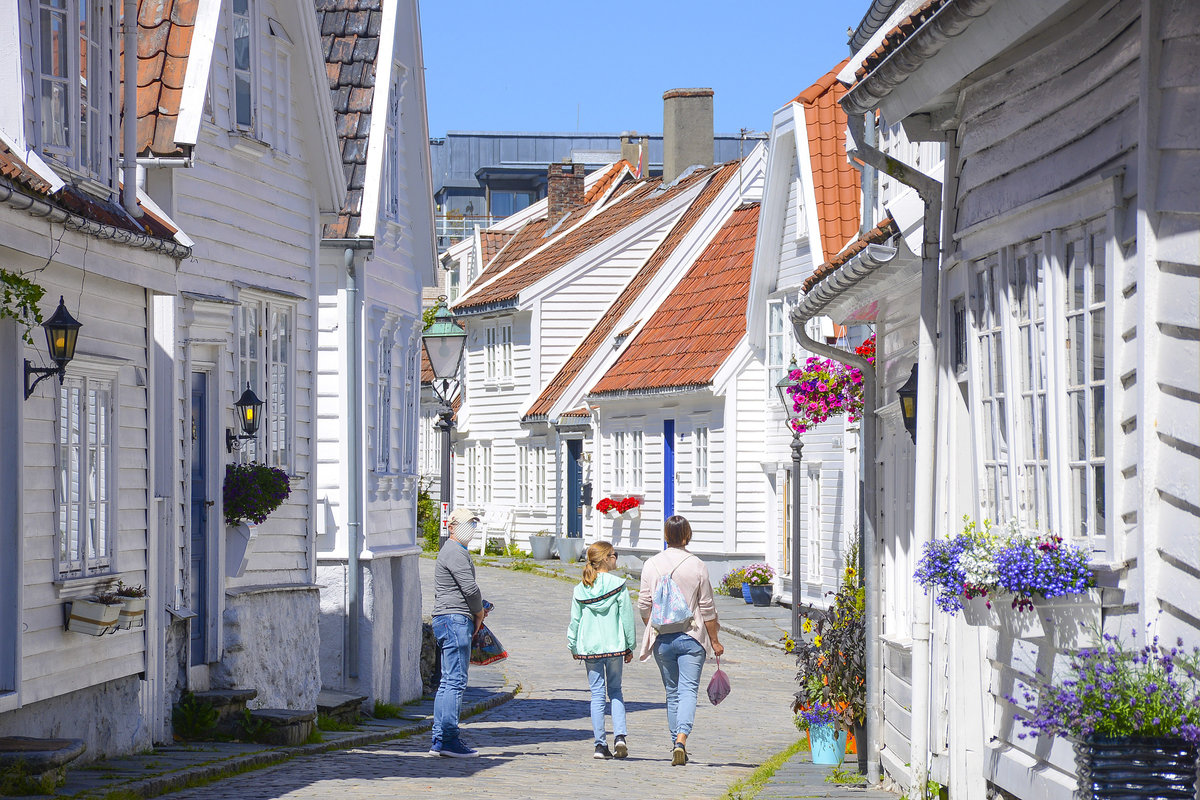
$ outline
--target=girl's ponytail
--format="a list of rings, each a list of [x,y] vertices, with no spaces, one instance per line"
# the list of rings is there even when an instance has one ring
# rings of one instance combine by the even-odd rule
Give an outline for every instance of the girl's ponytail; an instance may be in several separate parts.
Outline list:
[[[586,562],[582,572],[582,583],[589,588],[594,584],[600,568],[614,550],[613,546],[608,542],[598,541],[589,546],[586,552]]]

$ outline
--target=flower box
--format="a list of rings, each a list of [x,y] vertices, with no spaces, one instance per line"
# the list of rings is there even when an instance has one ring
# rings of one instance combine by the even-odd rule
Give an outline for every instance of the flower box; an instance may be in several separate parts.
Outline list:
[[[1046,635],[1041,618],[1036,608],[1026,608],[1018,609],[1013,607],[1011,595],[999,597],[993,600],[993,607],[998,609],[999,618],[998,623],[999,630],[1009,636],[1019,639],[1032,639],[1041,638]]]
[[[610,508],[604,512],[605,516],[611,519],[616,519],[621,516],[620,512],[614,508]]]
[[[1100,590],[1091,588],[1086,593],[1050,598],[1039,598],[1034,600],[1035,609],[1054,647],[1063,650],[1076,650],[1097,645],[1101,623]]]
[[[998,627],[1000,623],[1000,617],[993,597],[987,596],[970,598],[963,598],[962,603],[963,619],[969,626],[978,627],[984,626],[989,627]]]
[[[118,607],[119,613],[117,626],[122,629],[142,628],[145,624],[146,596],[134,597],[122,596],[122,605]]]
[[[116,629],[122,608],[122,604],[110,604],[88,599],[77,599],[68,603],[68,623],[66,628],[70,631],[95,636],[101,636]]]
[[[622,513],[624,516],[631,520],[635,520],[640,518],[640,507],[634,507]]]

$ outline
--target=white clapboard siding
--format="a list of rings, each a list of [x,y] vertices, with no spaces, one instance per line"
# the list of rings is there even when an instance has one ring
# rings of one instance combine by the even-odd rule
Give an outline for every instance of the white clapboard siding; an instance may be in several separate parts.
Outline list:
[[[736,459],[736,486],[732,487],[737,496],[734,552],[759,557],[766,553],[768,483],[763,468],[763,445],[769,420],[765,412],[768,403],[777,402],[776,398],[766,394],[766,371],[760,361],[753,359],[737,377],[732,400],[735,404],[736,422],[736,442],[733,450],[725,456]]]
[[[774,288],[780,290],[798,287],[812,272],[814,267],[807,237],[796,238],[797,220],[797,200],[799,169],[793,155],[782,237],[779,243],[779,266]]]

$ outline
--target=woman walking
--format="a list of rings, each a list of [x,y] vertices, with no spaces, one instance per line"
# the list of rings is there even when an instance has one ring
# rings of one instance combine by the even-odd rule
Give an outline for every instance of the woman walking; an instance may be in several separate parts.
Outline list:
[[[594,759],[624,758],[628,755],[626,720],[621,683],[623,664],[632,661],[632,649],[635,644],[633,610],[625,580],[608,572],[617,562],[617,555],[612,545],[606,542],[596,542],[588,547],[581,583],[574,588],[570,622],[567,634],[568,646],[574,658],[585,663],[591,694],[591,714],[595,744]],[[607,745],[605,722],[606,695],[610,701],[615,743],[611,752]]]
[[[672,765],[685,765],[688,759],[686,743],[693,726],[702,669],[708,652],[720,657],[725,650],[719,641],[719,623],[707,568],[699,558],[685,549],[692,537],[690,525],[684,517],[676,515],[665,520],[664,533],[667,548],[647,561],[642,569],[638,608],[646,627],[638,658],[644,662],[652,653],[659,668],[666,692],[667,717],[672,740]],[[660,581],[667,578],[674,580],[693,615],[685,630],[659,633],[650,623],[656,589]]]

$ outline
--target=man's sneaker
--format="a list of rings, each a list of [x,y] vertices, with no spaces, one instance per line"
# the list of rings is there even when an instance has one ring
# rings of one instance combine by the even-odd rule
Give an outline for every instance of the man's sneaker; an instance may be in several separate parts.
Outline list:
[[[438,744],[432,744],[428,752],[429,755],[438,756],[441,754],[442,749],[442,745]]]
[[[593,759],[611,759],[613,756],[606,744],[600,743],[602,744],[596,744]]]
[[[455,758],[473,758],[479,755],[477,751],[467,746],[460,741],[450,743],[443,743],[439,752],[440,756]]]
[[[685,746],[682,742],[676,741],[672,751],[672,766],[686,765],[688,761],[688,757]]]
[[[628,750],[625,735],[619,735],[615,737],[613,749],[613,756],[618,759],[626,758],[628,754]]]

